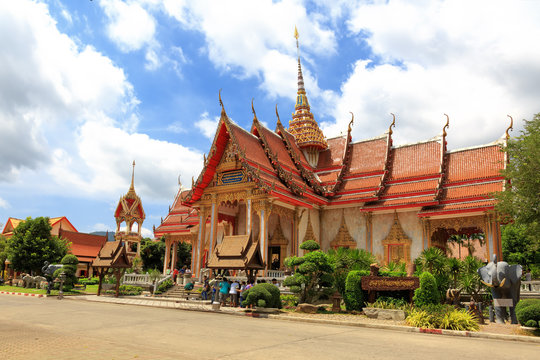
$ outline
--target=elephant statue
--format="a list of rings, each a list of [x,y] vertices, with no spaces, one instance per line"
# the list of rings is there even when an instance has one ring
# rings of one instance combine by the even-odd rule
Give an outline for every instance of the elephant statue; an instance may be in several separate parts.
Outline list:
[[[41,288],[41,283],[43,282],[47,282],[47,279],[45,277],[41,276],[35,276],[34,279],[34,283],[36,288]]]
[[[497,323],[504,323],[507,316],[506,308],[509,308],[511,323],[516,324],[518,323],[515,311],[515,307],[519,301],[520,297],[520,290],[522,271],[521,265],[510,265],[506,262],[502,261],[497,262],[497,256],[493,253],[492,261],[485,266],[478,269],[478,273],[481,278],[481,282],[488,286],[491,290]]]
[[[42,270],[43,275],[49,280],[52,280],[52,277],[55,271],[58,269],[62,268],[63,266],[62,264],[58,264],[54,265],[55,264],[49,264],[48,261],[45,261]]]
[[[28,274],[22,278],[24,288],[34,288],[35,286],[35,282],[34,277]]]

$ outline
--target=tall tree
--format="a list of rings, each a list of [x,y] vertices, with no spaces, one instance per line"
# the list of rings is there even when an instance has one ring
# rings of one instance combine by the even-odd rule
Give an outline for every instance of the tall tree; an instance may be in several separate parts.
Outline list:
[[[525,120],[525,125],[520,135],[514,139],[509,139],[506,150],[509,162],[502,174],[509,180],[509,184],[504,191],[496,195],[499,201],[495,209],[503,216],[503,220],[524,226],[523,232],[520,236],[525,242],[525,236],[535,254],[534,258],[536,262],[540,261],[539,257],[540,245],[540,142],[540,112],[530,121]]]
[[[12,237],[8,239],[7,246],[7,256],[15,271],[35,271],[39,272],[43,265],[44,261],[51,263],[60,261],[68,252],[70,244],[63,239],[51,235],[51,228],[48,217],[40,217],[33,219],[29,217],[15,228]]]

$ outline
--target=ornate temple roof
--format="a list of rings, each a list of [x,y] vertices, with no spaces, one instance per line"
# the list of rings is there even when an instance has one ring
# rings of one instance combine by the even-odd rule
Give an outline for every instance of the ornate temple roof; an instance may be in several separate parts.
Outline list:
[[[60,228],[58,236],[67,239],[71,244],[70,254],[71,253],[76,256],[79,262],[91,262],[95,259],[103,245],[107,242],[108,235],[99,235],[83,233],[61,229]]]
[[[117,222],[124,221],[127,223],[131,223],[136,220],[141,220],[141,221],[145,219],[145,214],[140,197],[137,194],[134,187],[134,172],[135,162],[134,160],[133,165],[132,177],[130,187],[128,191],[125,195],[121,197],[114,213]]]

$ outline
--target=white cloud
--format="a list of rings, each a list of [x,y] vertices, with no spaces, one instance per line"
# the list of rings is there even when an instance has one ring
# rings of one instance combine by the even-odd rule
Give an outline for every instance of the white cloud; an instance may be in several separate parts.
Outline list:
[[[217,68],[230,72],[240,78],[251,77],[261,78],[261,88],[273,97],[278,96],[290,97],[296,90],[296,49],[293,34],[294,26],[297,25],[301,35],[301,47],[305,52],[304,56],[309,59],[309,54],[328,56],[336,52],[336,41],[334,33],[318,21],[318,17],[307,13],[303,4],[299,1],[289,0],[275,2],[268,0],[255,2],[247,0],[232,2],[219,2],[205,1],[187,2],[180,0],[165,0],[164,5],[165,12],[180,22],[184,27],[202,32],[206,39],[205,51]],[[306,85],[310,86],[310,97],[315,98],[322,94],[316,83],[315,78],[306,69],[305,74]]]
[[[1,198],[0,199],[0,208],[8,209],[10,206],[10,204],[5,200]]]
[[[22,169],[36,169],[44,163],[50,161],[50,142],[60,138],[64,141],[70,138],[70,133],[76,125],[84,122],[86,118],[105,113],[112,115],[128,114],[138,102],[134,95],[132,86],[121,69],[113,65],[111,60],[100,53],[90,46],[80,47],[69,37],[59,32],[45,4],[21,0],[16,2],[0,2],[0,45],[3,50],[0,55],[0,126],[0,162],[3,168],[0,174],[0,181],[14,181]]]
[[[445,112],[450,115],[449,146],[453,148],[493,141],[502,135],[508,123],[506,115],[511,114],[515,119],[530,118],[538,109],[537,100],[540,96],[540,91],[534,79],[540,79],[540,48],[535,45],[540,35],[536,14],[540,13],[540,4],[533,2],[492,2],[432,1],[415,2],[399,1],[377,1],[358,5],[353,9],[347,25],[352,34],[366,40],[374,52],[373,58],[382,59],[382,63],[356,62],[349,77],[341,86],[342,93],[334,112],[336,124],[325,124],[326,135],[334,135],[345,129],[349,120],[348,110],[356,114],[355,139],[365,138],[366,129],[374,135],[386,130],[391,120],[390,111],[399,116],[394,134],[399,143],[427,139],[441,132]]]
[[[120,0],[102,0],[100,4],[109,20],[107,27],[107,31],[109,38],[117,44],[122,51],[127,52],[138,50],[144,46],[152,42],[156,29],[156,25],[155,20],[141,5],[136,2],[124,2]]]
[[[209,112],[205,112],[200,115],[200,117],[199,121],[195,122],[195,127],[197,127],[204,136],[212,140],[214,138],[217,126],[218,123],[220,118],[216,116],[213,120],[209,118]]]
[[[198,152],[177,144],[151,139],[147,135],[139,133],[129,133],[112,125],[106,121],[101,122],[94,121],[85,123],[81,128],[77,140],[77,156],[72,156],[61,150],[55,152],[54,161],[49,171],[51,176],[55,178],[56,182],[68,188],[76,189],[90,195],[106,198],[124,193],[128,189],[131,178],[131,161],[136,160],[135,175],[135,185],[137,193],[144,199],[151,199],[155,201],[170,201],[177,189],[175,179],[181,174],[189,178],[198,175],[202,162],[202,154]],[[75,166],[78,159],[82,160],[83,166]]]

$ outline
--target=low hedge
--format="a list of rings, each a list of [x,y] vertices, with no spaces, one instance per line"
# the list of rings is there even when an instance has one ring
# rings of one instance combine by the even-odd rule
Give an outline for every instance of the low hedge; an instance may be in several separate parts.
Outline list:
[[[119,295],[139,295],[142,293],[143,289],[140,287],[132,285],[120,285],[119,290]],[[104,292],[106,293],[104,294],[115,294],[115,290],[108,290]]]
[[[435,277],[431,273],[427,272],[423,272],[420,276],[419,283],[420,281],[420,287],[415,290],[413,299],[415,306],[424,306],[432,304],[440,304],[440,295],[437,287],[437,283]]]
[[[523,299],[517,303],[515,310],[517,318],[520,324],[524,326],[537,327],[540,322],[540,299]],[[533,322],[537,324],[534,326],[529,325],[534,323]]]
[[[475,316],[469,312],[462,309],[458,310],[451,306],[447,305],[433,305],[422,308],[411,309],[406,319],[407,324],[415,327],[437,329],[446,329],[464,331],[479,331],[479,325]]]

